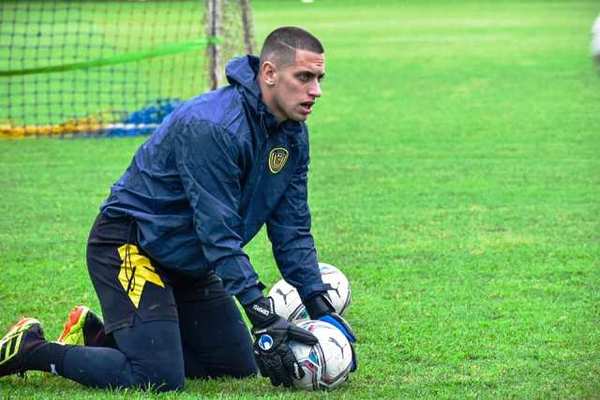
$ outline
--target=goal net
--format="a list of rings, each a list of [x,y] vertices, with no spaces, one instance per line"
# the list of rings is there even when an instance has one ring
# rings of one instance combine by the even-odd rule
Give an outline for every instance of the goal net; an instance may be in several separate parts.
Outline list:
[[[2,0],[0,7],[0,137],[15,137],[84,134],[132,135],[149,133],[182,101],[222,83],[222,72],[215,70],[222,67],[226,58],[247,53],[252,26],[243,21],[249,17],[249,0],[173,0],[169,1],[129,0],[14,1]]]

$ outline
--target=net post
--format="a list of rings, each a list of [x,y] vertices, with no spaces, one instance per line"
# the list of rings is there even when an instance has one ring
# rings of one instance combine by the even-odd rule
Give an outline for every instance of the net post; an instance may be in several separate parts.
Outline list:
[[[256,48],[254,34],[253,20],[250,2],[250,0],[239,0],[241,12],[243,29],[245,50],[247,54],[253,54]]]
[[[206,20],[206,33],[208,37],[213,39],[207,47],[208,67],[208,75],[210,88],[213,90],[217,88],[220,82],[221,59],[220,50],[220,46],[214,40],[214,38],[221,37],[222,25],[221,27],[222,17],[222,0],[205,0]]]

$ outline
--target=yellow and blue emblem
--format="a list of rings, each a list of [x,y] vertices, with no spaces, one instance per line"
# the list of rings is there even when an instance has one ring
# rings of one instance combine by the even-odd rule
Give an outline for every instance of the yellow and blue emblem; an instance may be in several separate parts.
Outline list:
[[[276,174],[281,171],[284,167],[288,159],[289,154],[288,150],[282,147],[276,147],[271,150],[269,154],[268,166],[271,173]]]

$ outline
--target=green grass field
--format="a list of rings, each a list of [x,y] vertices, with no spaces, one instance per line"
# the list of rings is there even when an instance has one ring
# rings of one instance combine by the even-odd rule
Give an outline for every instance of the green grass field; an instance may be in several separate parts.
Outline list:
[[[347,316],[358,334],[359,370],[347,385],[331,393],[305,393],[271,387],[266,379],[190,381],[182,393],[154,395],[138,392],[102,392],[48,375],[31,372],[26,380],[15,377],[0,379],[0,399],[32,398],[105,399],[159,398],[206,399],[388,399],[502,398],[529,399],[600,399],[600,78],[587,55],[591,25],[600,8],[596,1],[314,1],[262,1],[253,1],[258,40],[279,24],[301,24],[323,38],[328,61],[324,95],[310,120],[312,161],[310,193],[314,232],[321,260],[342,267],[353,285],[353,303]],[[21,314],[41,318],[50,339],[59,334],[67,311],[77,303],[99,307],[85,269],[85,241],[98,207],[144,138],[0,141],[0,330],[6,330]],[[266,284],[279,279],[264,233],[246,249]]]

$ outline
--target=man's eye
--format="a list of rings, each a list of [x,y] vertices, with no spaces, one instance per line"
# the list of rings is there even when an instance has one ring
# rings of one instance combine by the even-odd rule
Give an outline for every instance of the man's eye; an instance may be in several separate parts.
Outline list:
[[[303,82],[306,82],[310,80],[310,75],[305,73],[304,73],[298,75],[299,80]]]

